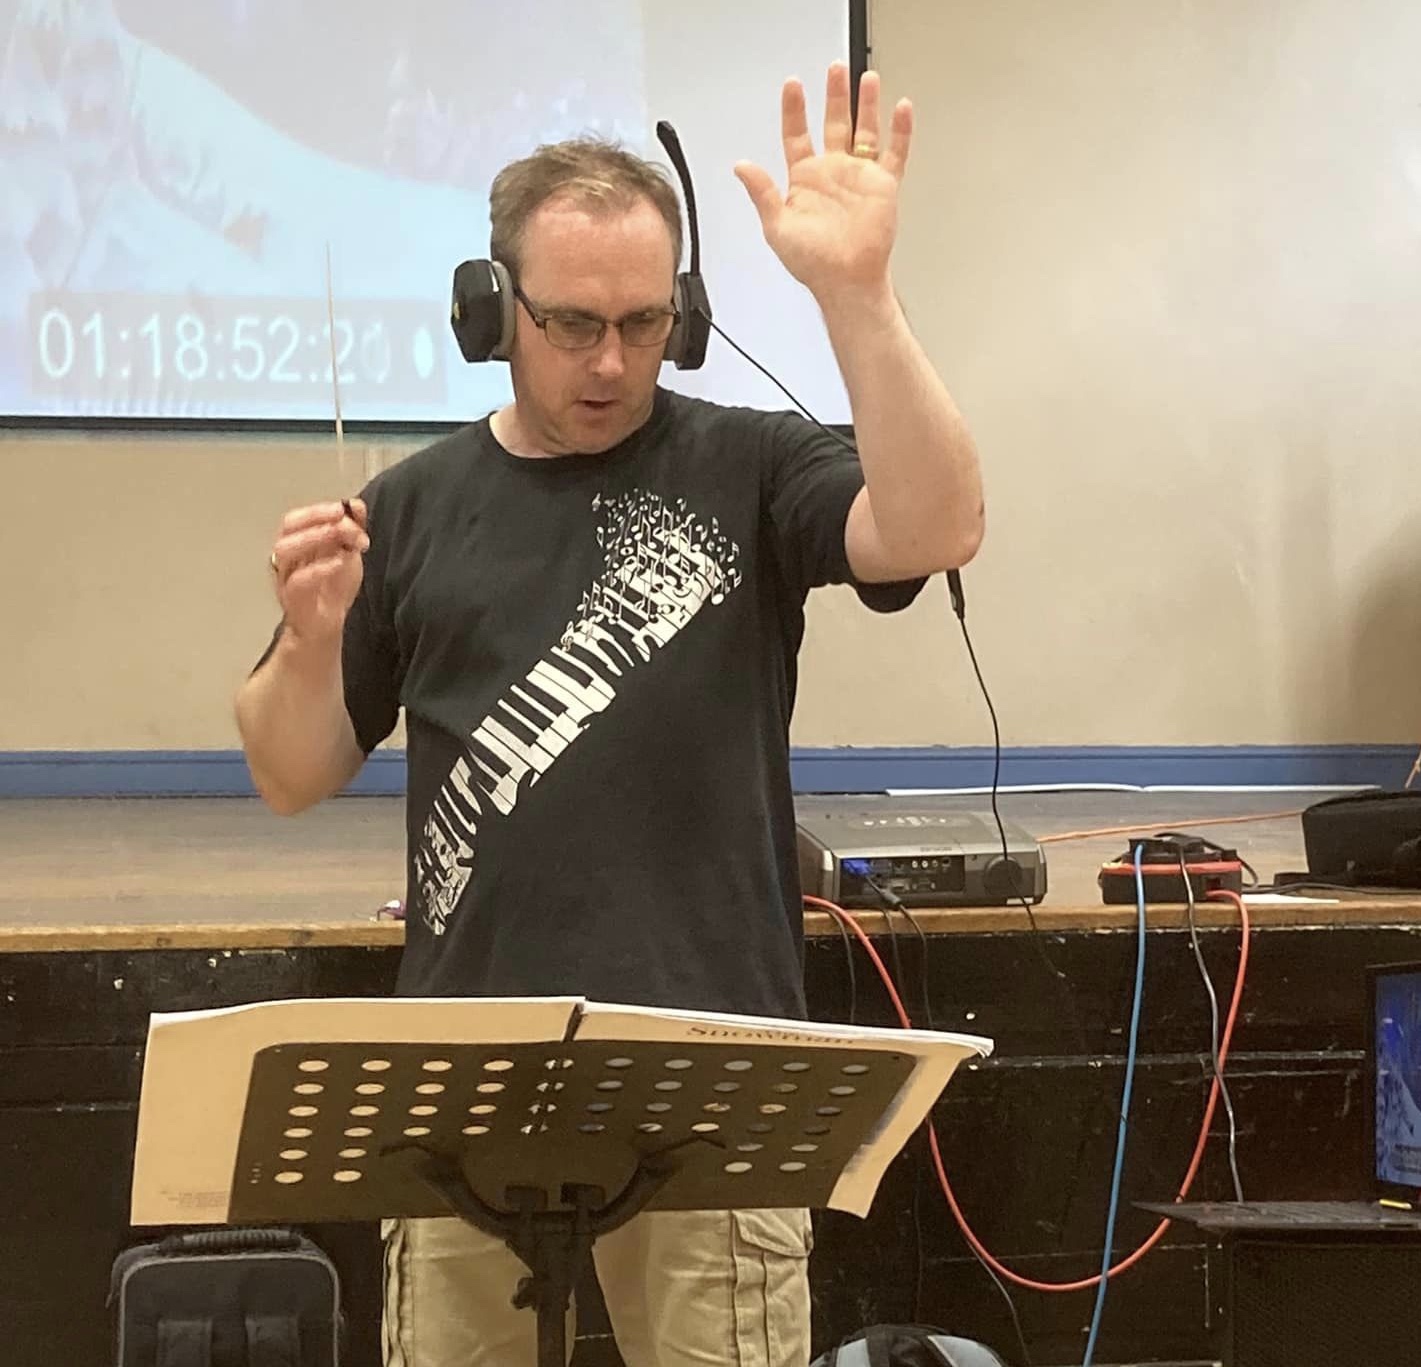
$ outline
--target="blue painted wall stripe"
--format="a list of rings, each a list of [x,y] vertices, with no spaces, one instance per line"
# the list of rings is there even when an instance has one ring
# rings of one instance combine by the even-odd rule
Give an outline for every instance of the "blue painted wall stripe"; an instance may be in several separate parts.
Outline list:
[[[1416,750],[1408,744],[1209,747],[1015,747],[1002,752],[1002,786],[1100,783],[1139,786],[1403,786]],[[249,795],[254,791],[241,752],[232,751],[0,751],[0,798]],[[798,792],[861,792],[900,788],[978,788],[991,784],[993,752],[988,747],[797,748],[792,755],[792,777]],[[406,760],[402,751],[376,751],[348,791],[358,795],[390,795],[404,792]]]

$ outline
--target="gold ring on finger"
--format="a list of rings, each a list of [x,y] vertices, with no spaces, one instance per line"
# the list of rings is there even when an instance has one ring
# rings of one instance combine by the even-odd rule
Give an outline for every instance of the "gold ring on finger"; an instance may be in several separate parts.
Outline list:
[[[852,150],[852,154],[856,157],[876,160],[878,155],[878,150],[871,144],[861,142],[855,144]]]

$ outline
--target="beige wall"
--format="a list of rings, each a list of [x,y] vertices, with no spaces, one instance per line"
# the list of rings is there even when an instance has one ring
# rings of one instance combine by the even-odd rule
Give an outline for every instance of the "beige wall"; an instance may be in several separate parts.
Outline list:
[[[976,427],[988,475],[989,540],[966,576],[974,635],[1010,744],[1207,744],[1410,740],[1419,728],[1421,503],[1411,456],[1421,418],[1421,102],[1414,76],[1421,6],[1403,0],[881,0],[872,8],[875,55],[891,96],[912,94],[919,116],[895,269],[916,329]],[[289,503],[347,491],[414,443],[349,444],[343,471],[330,440],[8,434],[0,445],[7,495],[0,542],[5,664],[0,670],[0,748],[224,748],[235,744],[228,699],[273,624],[264,560],[274,523]],[[801,745],[983,743],[988,725],[939,583],[907,615],[874,619],[837,589],[816,596],[795,739]]]

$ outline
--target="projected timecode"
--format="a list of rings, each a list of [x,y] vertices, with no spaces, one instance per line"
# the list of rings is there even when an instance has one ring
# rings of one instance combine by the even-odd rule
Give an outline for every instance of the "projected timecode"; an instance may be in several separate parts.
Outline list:
[[[324,300],[54,293],[31,297],[32,377],[37,391],[81,397],[88,393],[178,391],[194,399],[306,405],[329,398],[334,365],[341,387],[386,402],[437,402],[444,396],[443,346],[435,337],[427,302],[359,300],[337,306],[332,328]]]

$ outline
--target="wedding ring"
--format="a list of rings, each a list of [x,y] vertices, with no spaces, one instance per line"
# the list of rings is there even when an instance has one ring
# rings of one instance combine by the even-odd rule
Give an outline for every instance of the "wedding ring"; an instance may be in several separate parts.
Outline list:
[[[854,156],[869,159],[877,159],[878,151],[875,147],[867,143],[856,143],[851,151]]]
[[[274,550],[270,553],[269,563],[271,571],[276,574],[280,574],[280,567]]]

